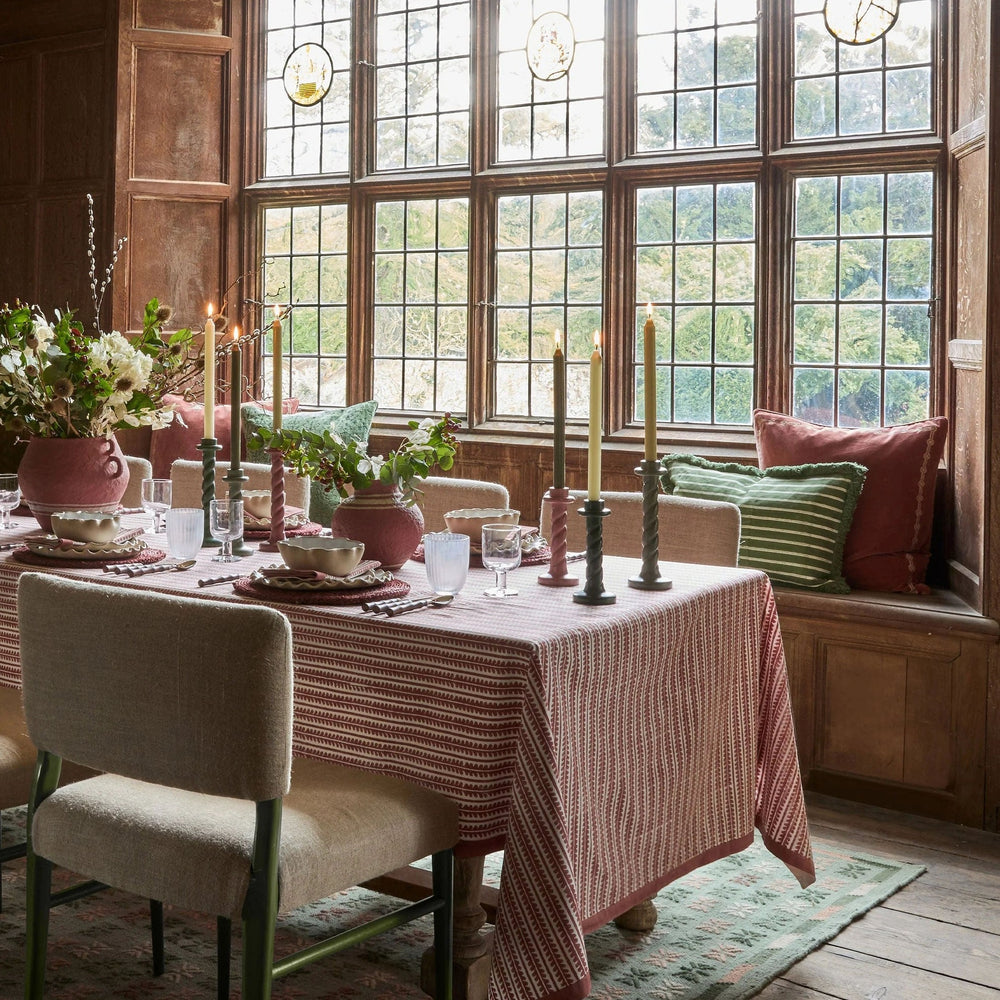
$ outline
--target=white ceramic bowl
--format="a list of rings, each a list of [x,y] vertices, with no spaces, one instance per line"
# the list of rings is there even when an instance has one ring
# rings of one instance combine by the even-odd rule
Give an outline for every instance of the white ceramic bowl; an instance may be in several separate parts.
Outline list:
[[[496,523],[501,524],[518,525],[520,512],[514,509],[490,508],[471,508],[449,511],[443,517],[450,532],[469,535],[473,545],[477,547],[481,544],[482,527],[486,524]]]
[[[120,521],[117,515],[103,512],[79,510],[80,511],[64,511],[51,513],[52,532],[60,538],[77,542],[106,543],[112,542],[119,532]]]
[[[353,570],[361,560],[365,547],[363,542],[336,537],[306,536],[278,541],[279,551],[286,566],[291,569],[302,570],[316,570],[332,576],[345,576]]]
[[[244,513],[259,519],[271,518],[271,490],[245,490],[241,493],[244,504]]]

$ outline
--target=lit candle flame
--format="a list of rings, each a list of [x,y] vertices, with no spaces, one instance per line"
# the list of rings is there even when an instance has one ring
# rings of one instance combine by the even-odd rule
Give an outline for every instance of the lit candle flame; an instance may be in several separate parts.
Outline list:
[[[653,314],[653,308],[650,302],[647,305],[647,318],[651,318]]]
[[[594,346],[596,350],[601,350],[601,334],[599,330],[595,330],[593,338]]]
[[[209,319],[211,319],[213,315],[214,311],[214,307],[212,303],[209,303],[207,310],[207,314]]]
[[[238,326],[234,326],[233,331],[233,339],[235,345],[238,341],[240,334]]]

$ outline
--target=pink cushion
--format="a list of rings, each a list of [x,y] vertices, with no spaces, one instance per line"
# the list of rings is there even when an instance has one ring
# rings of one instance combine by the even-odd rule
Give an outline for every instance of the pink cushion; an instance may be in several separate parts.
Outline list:
[[[173,404],[175,417],[167,427],[153,431],[150,446],[150,457],[154,478],[169,478],[171,465],[175,459],[200,460],[201,454],[196,448],[203,438],[204,422],[204,410],[202,402],[190,402],[177,395],[164,395],[164,404]],[[228,462],[231,457],[231,408],[229,404],[216,404],[215,409],[215,436],[222,449],[215,454],[218,462]],[[298,412],[298,398],[288,398],[282,402],[282,412],[288,414]],[[258,404],[267,409],[272,409],[270,401]]]
[[[929,560],[936,475],[946,441],[948,420],[941,416],[908,424],[879,428],[838,428],[822,426],[772,411],[755,410],[754,424],[760,468],[848,461],[865,466],[869,470],[844,547],[843,575],[853,589],[926,593],[925,576]]]

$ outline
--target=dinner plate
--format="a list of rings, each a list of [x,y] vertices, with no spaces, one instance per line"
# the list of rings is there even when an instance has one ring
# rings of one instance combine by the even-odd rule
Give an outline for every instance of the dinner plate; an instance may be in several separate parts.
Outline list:
[[[70,560],[77,559],[101,559],[133,556],[147,547],[143,539],[135,538],[119,543],[78,542],[60,539],[54,536],[49,539],[26,540],[25,544],[30,552],[40,556]]]
[[[249,578],[253,583],[270,588],[281,590],[313,591],[355,590],[380,586],[392,580],[394,575],[389,571],[380,569],[374,569],[356,576],[346,577],[327,577],[321,580],[313,580],[290,577],[268,577],[257,569]]]

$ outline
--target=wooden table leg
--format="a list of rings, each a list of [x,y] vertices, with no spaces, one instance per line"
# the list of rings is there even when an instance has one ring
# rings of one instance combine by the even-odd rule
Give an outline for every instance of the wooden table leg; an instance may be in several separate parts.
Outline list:
[[[614,919],[614,924],[622,930],[647,932],[652,930],[656,923],[658,914],[652,897],[637,904]]]
[[[455,864],[454,970],[454,1000],[486,1000],[491,968],[492,930],[483,932],[487,915],[480,901],[484,864],[484,856],[457,858]],[[433,947],[423,954],[421,970],[421,990],[434,997],[434,976]]]

